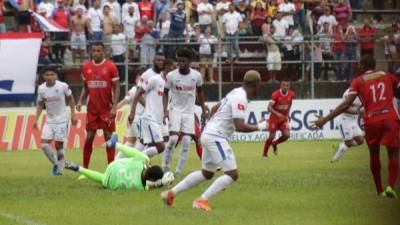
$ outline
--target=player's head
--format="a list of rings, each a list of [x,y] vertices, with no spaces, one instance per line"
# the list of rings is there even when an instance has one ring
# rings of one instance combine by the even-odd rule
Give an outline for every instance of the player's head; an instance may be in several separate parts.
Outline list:
[[[104,58],[104,46],[102,42],[94,42],[92,45],[92,52],[93,58],[95,62],[101,62]]]
[[[58,68],[53,66],[47,66],[49,67],[45,67],[42,72],[43,76],[43,77],[45,81],[48,85],[53,85],[57,79],[58,72]]]
[[[160,166],[154,165],[155,166],[151,166],[145,170],[144,175],[144,180],[155,181],[156,181],[162,178],[164,174],[163,171]]]
[[[283,79],[280,84],[280,88],[283,94],[286,94],[290,88],[290,83],[289,79]]]
[[[259,92],[261,84],[261,76],[259,72],[254,70],[250,70],[245,73],[243,80],[244,85],[248,98],[251,98],[257,96]]]
[[[175,62],[174,60],[169,58],[170,59],[166,59],[165,61],[164,72],[166,74],[170,72],[176,68]]]
[[[163,53],[159,52],[157,52],[153,60],[153,63],[154,69],[161,72],[164,68],[165,64],[165,57]]]
[[[360,68],[362,73],[369,70],[374,70],[376,66],[376,62],[375,58],[371,55],[365,55],[361,57],[360,64]]]
[[[176,55],[179,69],[182,70],[188,70],[190,66],[190,64],[193,58],[193,54],[191,50],[187,48],[182,48],[177,51]]]

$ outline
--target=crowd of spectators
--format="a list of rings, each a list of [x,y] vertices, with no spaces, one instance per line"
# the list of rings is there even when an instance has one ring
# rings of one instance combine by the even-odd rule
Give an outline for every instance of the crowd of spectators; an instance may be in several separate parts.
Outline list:
[[[351,7],[359,8],[361,0],[189,0],[34,0],[17,0],[19,7],[16,13],[16,23],[20,32],[30,32],[40,30],[40,26],[36,25],[31,16],[32,11],[52,20],[70,32],[57,32],[46,34],[40,54],[40,63],[65,63],[65,51],[71,49],[73,63],[82,63],[90,54],[90,41],[104,41],[107,56],[119,65],[120,73],[124,76],[123,62],[139,62],[143,66],[149,65],[157,51],[163,51],[168,58],[172,58],[176,49],[184,43],[193,50],[200,64],[200,70],[203,76],[208,75],[209,82],[214,82],[214,57],[220,39],[224,42],[222,50],[227,63],[240,63],[242,55],[239,40],[250,40],[259,45],[262,43],[266,45],[267,65],[273,81],[282,68],[281,61],[313,60],[315,79],[328,81],[330,69],[336,76],[335,80],[349,80],[356,59],[361,55],[374,54],[374,44],[376,40],[376,31],[369,18],[356,22]],[[400,34],[399,25],[395,23],[390,33],[379,40],[385,42],[385,55],[388,59],[399,60]],[[6,7],[5,0],[0,0],[0,32],[5,32],[4,13],[11,7]],[[300,63],[287,63],[288,74],[294,73],[300,79]],[[390,63],[389,68],[395,71],[397,63]],[[303,42],[314,39],[313,44]]]

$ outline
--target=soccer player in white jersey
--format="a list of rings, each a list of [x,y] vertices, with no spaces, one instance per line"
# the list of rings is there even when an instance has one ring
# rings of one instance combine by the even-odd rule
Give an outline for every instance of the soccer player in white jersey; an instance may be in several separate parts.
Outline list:
[[[201,136],[201,143],[203,147],[202,162],[202,169],[191,173],[187,176],[179,183],[171,189],[160,194],[162,198],[169,207],[172,207],[174,198],[178,194],[212,178],[218,167],[225,173],[216,179],[200,197],[193,202],[193,208],[208,211],[212,210],[207,201],[212,197],[229,187],[234,181],[238,179],[238,172],[236,164],[235,156],[231,147],[227,141],[234,131],[241,132],[252,132],[267,129],[267,124],[265,120],[256,125],[245,124],[245,119],[248,99],[256,96],[260,89],[260,75],[257,71],[251,70],[245,73],[242,87],[236,88],[229,92],[226,97],[217,104],[212,107],[209,121]]]
[[[338,122],[338,126],[343,139],[343,142],[339,146],[335,146],[336,152],[331,161],[334,162],[340,160],[345,153],[349,148],[363,144],[364,138],[364,132],[359,128],[358,121],[359,117],[363,112],[363,107],[361,102],[358,96],[353,103],[345,112],[340,115]],[[343,101],[347,98],[349,92],[348,88],[343,95]]]
[[[164,114],[169,120],[169,125],[170,137],[164,155],[162,164],[164,171],[169,171],[169,168],[173,153],[179,138],[179,133],[182,133],[182,148],[174,175],[177,177],[180,175],[186,160],[192,138],[195,132],[194,125],[195,120],[194,116],[196,96],[198,100],[199,104],[202,109],[202,119],[205,118],[206,107],[204,103],[204,99],[202,87],[202,79],[201,75],[198,71],[191,68],[190,65],[193,57],[193,53],[189,49],[183,48],[177,51],[177,55],[178,69],[170,72],[167,76],[165,88],[164,107]],[[168,97],[170,94],[170,100],[167,110]]]
[[[164,66],[165,58],[163,54],[157,53],[153,61],[153,67],[144,72],[139,81],[139,87],[134,97],[133,98],[131,110],[130,114],[128,118],[130,125],[135,120],[136,112],[136,107],[141,96],[145,95],[145,107],[141,122],[141,133],[144,143],[148,147],[142,151],[148,156],[152,157],[164,151],[165,147],[162,134],[162,129],[164,116],[163,105],[163,99],[165,82],[161,74]]]
[[[127,140],[124,144],[130,147],[133,147],[141,151],[146,147],[142,144],[141,129],[141,118],[144,112],[144,99],[142,96],[139,102],[141,104],[137,104],[136,108],[136,112],[135,119],[132,124],[128,124],[127,136]],[[117,106],[117,110],[123,107],[124,105],[128,104],[132,104],[133,98],[135,96],[138,89],[138,86],[135,85],[129,90],[124,99],[119,102]],[[117,159],[124,158],[124,154],[120,151],[119,150],[116,156]],[[136,81],[137,84],[140,77],[140,76],[137,76]]]
[[[53,165],[52,174],[55,176],[62,175],[64,168],[65,161],[64,144],[67,140],[68,136],[68,116],[66,110],[66,103],[65,98],[68,99],[71,110],[71,121],[72,125],[76,125],[77,122],[74,117],[75,101],[70,88],[66,83],[57,80],[57,69],[53,67],[48,67],[43,70],[43,75],[45,82],[38,87],[38,96],[36,114],[36,120],[33,127],[38,130],[38,126],[37,122],[44,108],[46,108],[47,116],[41,135],[41,143],[43,151],[46,156]],[[54,139],[57,154],[55,155],[51,145],[51,143]]]

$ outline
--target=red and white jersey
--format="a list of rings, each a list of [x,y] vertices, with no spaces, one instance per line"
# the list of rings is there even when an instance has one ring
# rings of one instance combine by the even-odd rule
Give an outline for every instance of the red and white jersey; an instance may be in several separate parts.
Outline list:
[[[349,90],[349,94],[357,94],[362,102],[365,109],[365,113],[364,118],[365,124],[369,124],[380,121],[385,120],[400,120],[399,114],[396,110],[394,95],[394,90],[396,87],[400,87],[400,83],[398,79],[394,76],[383,71],[377,70],[368,71],[354,79],[351,84]]]
[[[97,64],[92,60],[84,64],[82,70],[82,78],[84,81],[88,91],[89,98],[87,107],[87,111],[95,113],[110,111],[112,106],[112,83],[119,80],[119,76],[117,68],[111,61],[105,59],[99,64]]]
[[[293,99],[295,98],[295,94],[292,90],[288,90],[288,91],[286,94],[286,95],[282,93],[281,89],[280,89],[273,92],[271,97],[271,101],[273,109],[274,109],[285,116],[285,117],[289,117],[290,107],[291,109]],[[270,118],[278,119],[275,115],[271,113]]]
[[[164,115],[163,102],[164,88],[165,82],[161,75],[156,75],[158,76],[153,76],[148,79],[147,82],[142,84],[142,88],[144,89],[146,95],[145,100],[146,103],[144,113],[142,118],[159,123],[161,125],[163,122]]]
[[[62,123],[68,121],[66,110],[66,106],[65,97],[67,96],[71,96],[72,92],[68,85],[68,84],[60,81],[56,81],[54,86],[48,87],[45,82],[38,87],[38,101],[43,101],[46,107],[47,116],[45,121],[48,123]]]
[[[156,72],[151,68],[147,69],[144,73],[143,72],[139,79],[137,86],[140,87],[144,87],[142,86],[147,84],[149,79],[154,76],[160,75],[162,73],[158,73]]]
[[[137,86],[133,86],[128,92],[125,97],[125,99],[130,105],[133,101],[133,99],[136,94],[138,87]],[[144,111],[144,108],[139,102],[136,107],[135,115],[135,119],[139,119],[143,115]]]
[[[167,74],[167,78],[165,88],[170,90],[169,94],[171,98],[169,106],[169,109],[175,111],[182,113],[193,114],[195,111],[196,88],[202,86],[202,81],[201,74],[197,70],[191,69],[188,75],[183,75],[179,72],[179,68]]]
[[[229,138],[235,130],[233,119],[245,119],[247,106],[248,102],[247,95],[243,87],[239,87],[234,89],[228,93],[226,97],[221,100],[221,104],[218,109],[216,113],[211,117],[205,128],[203,132],[204,134],[208,134],[224,138],[229,139]]]

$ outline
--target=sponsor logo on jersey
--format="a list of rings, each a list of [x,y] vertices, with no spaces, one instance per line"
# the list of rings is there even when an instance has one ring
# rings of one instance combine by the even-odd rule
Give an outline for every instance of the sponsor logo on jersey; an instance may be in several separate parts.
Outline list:
[[[194,87],[192,86],[185,86],[181,85],[183,86],[176,85],[175,88],[177,91],[190,91],[194,89]]]
[[[107,82],[105,81],[88,81],[88,87],[91,88],[106,88],[107,86]]]

